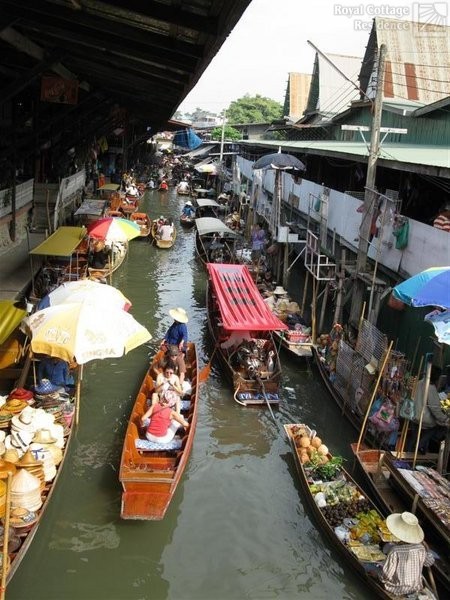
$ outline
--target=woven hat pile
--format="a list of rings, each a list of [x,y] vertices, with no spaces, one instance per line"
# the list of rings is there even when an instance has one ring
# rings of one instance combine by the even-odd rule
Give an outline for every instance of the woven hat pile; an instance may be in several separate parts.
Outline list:
[[[3,407],[3,409],[4,409],[10,412],[14,415],[19,414],[24,408],[28,406],[28,404],[26,401],[16,398],[12,398],[7,400]]]
[[[35,442],[30,445],[30,451],[32,452],[36,459],[42,462],[45,483],[52,481],[56,474],[56,468],[52,453],[49,448],[43,447],[43,445]]]
[[[10,515],[10,523],[15,529],[19,534],[23,533],[30,529],[34,523],[38,520],[38,514],[23,507],[17,507],[12,509]]]
[[[2,458],[6,462],[12,463],[14,464],[19,461],[20,458],[19,453],[16,448],[9,448],[8,450],[7,448]]]
[[[23,388],[16,388],[12,390],[8,396],[8,400],[17,399],[27,402],[27,403],[32,402],[34,397],[32,392]]]
[[[10,422],[13,415],[11,412],[4,408],[0,408],[0,429],[6,429],[10,426]]]
[[[54,384],[48,379],[43,378],[39,384],[35,386],[34,390],[34,394],[35,398],[41,399],[52,394],[58,394],[59,397],[59,391],[61,387]]]
[[[17,508],[22,507],[32,511],[38,510],[42,506],[41,491],[41,482],[36,476],[30,473],[25,469],[21,469],[12,477],[11,488],[11,508]]]
[[[32,475],[38,479],[40,483],[40,488],[44,490],[45,484],[45,479],[44,475],[43,462],[39,460],[37,460],[31,450],[27,450],[27,451],[22,457],[16,464],[17,467],[20,467],[20,471],[25,471]],[[30,507],[23,505],[27,508],[31,508]]]
[[[50,452],[52,456],[55,465],[57,466],[61,462],[63,454],[61,448],[57,444],[58,439],[52,435],[52,431],[49,429],[41,429],[34,435],[33,442],[30,447],[32,450],[39,447]]]

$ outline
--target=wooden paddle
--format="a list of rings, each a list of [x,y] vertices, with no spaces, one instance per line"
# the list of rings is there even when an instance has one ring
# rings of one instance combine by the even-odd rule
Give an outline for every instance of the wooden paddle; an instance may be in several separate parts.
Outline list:
[[[209,361],[202,369],[199,373],[198,378],[198,382],[201,383],[206,382],[210,375],[212,363],[212,361],[217,350],[218,346],[216,345],[211,356]]]
[[[270,402],[268,398],[266,393],[265,388],[263,381],[259,378],[257,378],[257,380],[261,387],[262,393],[266,402],[272,417],[275,423],[276,423],[276,420],[270,404]]]

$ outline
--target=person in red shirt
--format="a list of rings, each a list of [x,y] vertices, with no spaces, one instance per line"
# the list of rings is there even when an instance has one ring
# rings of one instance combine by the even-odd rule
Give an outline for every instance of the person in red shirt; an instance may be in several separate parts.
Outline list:
[[[146,438],[150,441],[164,443],[170,442],[174,436],[181,424],[186,430],[189,426],[189,422],[184,419],[181,415],[171,408],[174,398],[173,399],[174,392],[167,390],[160,398],[158,403],[151,405],[141,418],[141,425],[146,428]]]

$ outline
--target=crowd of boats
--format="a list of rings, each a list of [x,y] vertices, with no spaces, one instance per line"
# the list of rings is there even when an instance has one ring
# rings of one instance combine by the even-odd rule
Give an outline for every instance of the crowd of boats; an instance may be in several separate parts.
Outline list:
[[[386,561],[381,543],[396,541],[386,519],[392,513],[416,513],[425,527],[425,539],[436,555],[432,571],[428,572],[427,588],[437,597],[439,589],[450,590],[450,486],[437,455],[404,452],[408,421],[396,412],[397,428],[378,428],[371,418],[387,398],[401,406],[402,400],[413,397],[421,366],[414,377],[405,357],[399,353],[362,316],[358,340],[351,345],[339,324],[315,341],[298,305],[280,285],[265,277],[271,266],[253,253],[245,206],[231,206],[231,195],[213,198],[208,187],[197,187],[185,178],[173,189],[180,197],[180,226],[195,231],[197,259],[205,268],[207,280],[206,315],[213,348],[208,364],[199,369],[196,345],[190,341],[186,350],[186,374],[191,390],[182,398],[181,411],[189,425],[165,445],[147,441],[140,422],[154,387],[162,350],[153,358],[136,397],[125,435],[119,473],[122,492],[121,518],[154,520],[163,519],[187,464],[195,434],[200,383],[207,381],[212,362],[217,356],[232,387],[234,400],[241,405],[267,407],[275,420],[274,410],[282,400],[282,350],[298,362],[314,358],[326,386],[360,437],[353,449],[367,486],[359,486],[309,424],[284,425],[297,464],[301,487],[320,527],[380,598],[401,597],[390,592],[372,572]],[[58,461],[53,478],[29,474],[30,463],[43,469],[51,454],[49,444],[57,442],[55,422],[64,430],[58,447],[63,459],[75,420],[80,393],[79,379],[73,396],[53,389],[44,395],[33,369],[37,357],[30,349],[34,333],[18,328],[27,312],[11,305],[10,332],[3,346],[17,348],[18,356],[3,368],[3,380],[12,383],[0,411],[0,427],[9,434],[10,445],[0,462],[0,471],[7,482],[0,500],[3,519],[3,589],[12,576],[31,541],[64,461]],[[79,224],[60,228],[31,253],[45,257],[44,266],[32,282],[29,297],[35,317],[42,309],[42,299],[54,290],[71,282],[86,279],[107,285],[123,261],[131,239],[147,240],[168,251],[176,244],[176,226],[164,215],[152,217],[139,209],[139,202],[146,190],[165,195],[171,182],[165,178],[151,186],[145,180],[127,191],[117,184],[106,184],[98,189],[96,198],[85,198],[74,215]],[[51,415],[48,425],[34,431],[25,448],[15,439],[12,422],[27,423],[23,416],[29,408]],[[27,505],[26,500],[39,481],[39,502]],[[13,408],[11,403],[27,391],[27,397]],[[37,447],[36,437],[48,442]],[[25,472],[28,478],[24,483],[18,476]],[[348,378],[341,379],[347,365]]]

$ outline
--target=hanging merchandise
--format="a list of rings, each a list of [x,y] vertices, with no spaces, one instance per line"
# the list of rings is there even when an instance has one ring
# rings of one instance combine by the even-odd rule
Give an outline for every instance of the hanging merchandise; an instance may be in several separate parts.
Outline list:
[[[410,398],[406,397],[402,400],[399,413],[400,417],[401,417],[407,420],[413,420],[415,417],[415,402]]]
[[[401,250],[407,247],[408,243],[409,233],[409,220],[404,217],[397,217],[394,222],[393,234],[396,238],[395,248]]]

